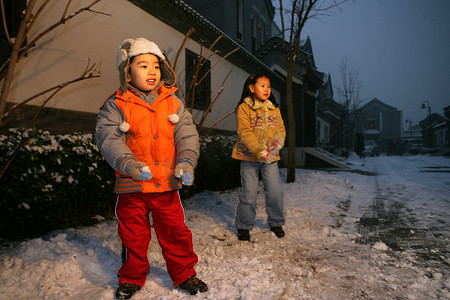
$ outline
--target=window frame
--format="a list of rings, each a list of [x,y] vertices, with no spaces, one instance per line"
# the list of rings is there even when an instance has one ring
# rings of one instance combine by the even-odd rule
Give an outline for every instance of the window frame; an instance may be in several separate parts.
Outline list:
[[[209,106],[211,102],[211,72],[209,72],[200,84],[196,88],[193,109],[202,110],[206,110]],[[200,56],[192,50],[185,48],[185,73],[186,71],[185,85],[186,97],[190,96],[190,87],[192,83],[197,62]],[[211,69],[211,64],[210,60],[206,60],[201,69],[198,76],[199,79],[203,77],[205,73]],[[186,107],[191,108],[191,99],[186,99]]]

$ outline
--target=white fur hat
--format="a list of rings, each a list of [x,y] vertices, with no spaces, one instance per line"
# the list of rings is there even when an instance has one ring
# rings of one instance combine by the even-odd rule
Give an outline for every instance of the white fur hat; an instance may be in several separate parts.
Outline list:
[[[119,79],[121,88],[123,92],[126,92],[127,86],[127,81],[126,83],[128,69],[131,58],[138,55],[145,54],[152,54],[156,56],[160,59],[161,65],[161,81],[167,86],[173,86],[176,81],[176,77],[175,73],[166,60],[164,55],[156,44],[144,38],[137,38],[133,39],[127,39],[122,42],[119,46],[117,51],[116,64],[119,71]]]

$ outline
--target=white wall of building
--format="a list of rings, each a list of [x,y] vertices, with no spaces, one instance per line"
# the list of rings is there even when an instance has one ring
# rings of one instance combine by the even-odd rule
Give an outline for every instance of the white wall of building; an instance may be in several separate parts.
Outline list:
[[[184,38],[184,34],[180,33],[136,6],[125,0],[104,0],[92,7],[92,10],[103,12],[112,15],[107,16],[90,12],[84,12],[61,26],[38,42],[36,46],[17,66],[8,101],[19,102],[46,89],[73,79],[81,75],[90,59],[91,63],[96,63],[102,77],[73,84],[59,92],[47,105],[48,107],[87,112],[96,113],[105,99],[118,89],[118,72],[115,64],[117,47],[125,38],[143,37],[155,42],[167,56],[170,62],[174,62],[178,50]],[[241,94],[243,84],[249,74],[245,71],[227,61],[223,61],[213,69],[211,76],[212,100],[216,96],[228,72],[232,72],[224,84],[225,89],[207,119],[205,126],[208,127],[221,117],[235,108]],[[67,1],[51,1],[44,14],[38,18],[36,25],[29,34],[28,41],[46,28],[58,21],[64,10]],[[184,48],[178,61],[176,71],[179,82],[178,86],[184,91],[185,81],[184,65]],[[218,129],[235,130],[235,119],[233,114],[217,126]],[[69,14],[91,3],[91,0],[73,0],[70,6]],[[200,54],[201,45],[190,39],[185,47]],[[219,60],[220,56],[216,55],[210,58],[212,67]],[[40,105],[47,97],[41,97],[38,101],[34,101],[28,104]],[[203,111],[194,111],[193,115],[198,121]],[[36,5],[36,8],[44,1],[40,0]],[[278,94],[277,100],[281,101]]]

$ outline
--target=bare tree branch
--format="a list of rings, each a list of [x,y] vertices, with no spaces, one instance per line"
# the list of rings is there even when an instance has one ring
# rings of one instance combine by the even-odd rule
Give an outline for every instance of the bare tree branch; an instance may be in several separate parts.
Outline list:
[[[306,68],[309,60],[301,50],[301,34],[308,20],[334,7],[336,7],[349,0],[333,0],[332,5],[324,6],[325,0],[292,0],[290,8],[286,10],[283,7],[283,1],[279,0],[279,8],[281,20],[282,34],[282,41],[283,57],[286,64],[286,104],[288,115],[288,150],[287,173],[286,179],[287,183],[295,181],[295,170],[296,124],[294,112],[293,93],[293,78],[295,73],[295,69],[299,67]],[[289,24],[290,28],[286,30],[285,21],[285,16],[290,16]],[[286,32],[289,31],[289,39],[286,40]],[[304,123],[304,116],[300,119]],[[303,129],[306,124],[302,124]],[[301,76],[304,74],[297,74]]]
[[[12,107],[7,113],[2,116],[2,120],[6,118],[11,112],[22,106],[28,102],[50,91],[54,92],[44,100],[25,129],[24,133],[20,142],[12,154],[8,159],[2,169],[0,173],[0,180],[6,172],[8,168],[17,155],[17,154],[26,143],[28,140],[26,132],[27,133],[33,125],[39,114],[48,102],[59,92],[66,87],[76,82],[92,79],[100,76],[97,71],[94,73],[91,72],[94,68],[96,64],[95,63],[91,65],[88,59],[88,63],[84,71],[81,76],[72,80],[63,83],[58,85],[38,94],[31,97]]]
[[[201,83],[204,78],[214,69],[217,65],[228,57],[228,56],[237,51],[241,48],[239,47],[231,51],[223,57],[210,68],[199,81],[198,84]]]
[[[30,18],[33,8],[35,4],[36,0],[30,0],[28,4],[27,9],[21,21],[17,35],[11,51],[10,62],[7,69],[3,83],[0,99],[0,114],[3,114],[6,105],[6,101],[12,81],[15,68],[18,61],[20,47],[23,43],[25,39],[25,35],[26,27],[27,23]]]
[[[7,99],[11,85],[16,65],[25,54],[27,54],[30,49],[36,45],[36,42],[59,26],[70,20],[84,11],[89,11],[100,14],[109,15],[109,14],[94,11],[90,8],[102,0],[94,0],[87,6],[82,8],[66,17],[67,10],[70,4],[71,0],[67,4],[64,12],[59,22],[57,22],[40,33],[29,43],[25,47],[21,48],[27,35],[32,27],[37,18],[42,12],[44,8],[49,2],[48,0],[41,4],[36,14],[34,16],[32,13],[36,0],[29,0],[26,11],[23,15],[12,49],[10,59],[2,66],[0,80],[3,79],[3,83],[1,91],[0,102],[0,115],[4,114]]]
[[[5,12],[4,5],[4,1],[2,0],[0,0],[1,10],[2,14],[2,18],[5,34],[8,41],[10,45],[12,45],[12,41],[9,35],[9,32],[7,26]]]
[[[227,75],[223,81],[220,89],[213,100],[209,105],[208,108],[204,110],[202,116],[201,121],[198,126],[198,128],[202,128],[207,116],[211,110],[211,109],[217,100],[224,90],[224,86],[225,82],[231,73],[232,71],[231,69],[230,71]]]
[[[231,111],[216,121],[208,130],[205,135],[202,139],[202,144],[204,140],[209,134],[216,125],[218,125],[218,124],[229,116],[233,114],[234,112],[235,114],[235,109]]]
[[[67,12],[71,3],[72,0],[69,0],[66,5],[66,7],[63,14],[61,18],[61,20],[64,20]]]
[[[97,71],[94,75],[94,73],[90,73],[96,65],[95,63],[91,65],[88,59],[88,63],[84,72],[79,77],[57,85],[47,89],[24,100],[23,101],[12,106],[11,107],[8,112],[4,113],[1,117],[2,122],[8,117],[9,117],[11,113],[20,108],[24,105],[39,97],[48,93],[49,92],[56,90],[55,94],[67,86],[76,82],[82,81],[88,79],[100,77]]]
[[[66,17],[62,17],[59,22],[56,23],[52,25],[46,29],[36,36],[33,40],[29,42],[26,48],[22,51],[21,52],[19,56],[19,59],[23,57],[26,53],[27,54],[30,49],[31,48],[35,46],[37,41],[41,39],[41,38],[61,25],[64,25],[65,23],[81,13],[85,11],[89,11],[95,13],[111,16],[110,14],[94,11],[90,8],[102,0],[96,0],[87,6],[82,8]]]
[[[184,49],[184,47],[187,41],[191,34],[192,35],[195,31],[195,29],[194,28],[190,28],[188,32],[186,34],[181,45],[180,46],[177,52],[177,54],[175,60],[173,64],[173,69],[175,70],[176,67],[178,62],[179,57],[181,53],[182,49]]]
[[[25,35],[28,36],[30,30],[32,29],[35,22],[46,6],[49,4],[50,0],[46,0],[39,8],[37,12],[33,15],[31,17],[29,21],[28,22],[27,29]],[[22,51],[26,48],[24,46],[24,48],[20,50]]]

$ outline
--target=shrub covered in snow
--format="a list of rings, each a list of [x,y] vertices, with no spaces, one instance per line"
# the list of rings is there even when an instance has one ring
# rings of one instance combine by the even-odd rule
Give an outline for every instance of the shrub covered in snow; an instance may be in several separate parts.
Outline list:
[[[0,137],[0,166],[3,167],[23,138],[28,139],[12,162],[1,180],[0,189],[0,214],[2,221],[0,225],[0,236],[10,238],[20,238],[37,236],[52,230],[73,226],[83,225],[92,223],[92,217],[99,215],[107,217],[114,212],[115,197],[113,192],[114,176],[113,170],[106,163],[95,145],[92,134],[51,135],[48,131],[30,131],[23,135],[20,130],[10,129],[9,133]]]
[[[97,148],[92,134],[75,133],[68,135],[51,135],[48,131],[34,130],[25,133],[16,129],[11,129],[7,135],[0,135],[0,167],[3,167],[23,138],[27,139],[0,182],[0,237],[15,239],[39,236],[52,230],[91,224],[100,216],[104,218],[113,217],[116,197],[113,191],[114,181],[114,173]],[[205,190],[224,190],[233,188],[240,185],[239,162],[231,158],[231,152],[236,140],[236,136],[213,135],[206,138],[201,145],[201,154],[195,173],[195,188],[188,188],[188,192],[181,195],[186,196],[195,192]]]

